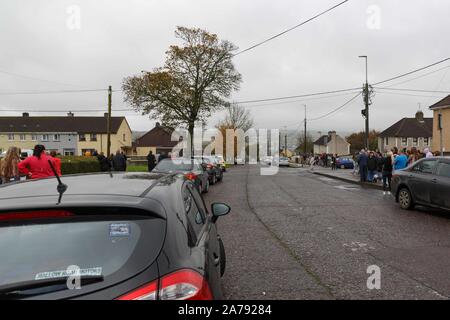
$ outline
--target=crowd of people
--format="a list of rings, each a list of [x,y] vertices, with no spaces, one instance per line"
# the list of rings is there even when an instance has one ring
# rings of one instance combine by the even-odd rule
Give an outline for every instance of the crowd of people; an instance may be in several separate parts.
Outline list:
[[[123,152],[117,151],[115,155],[113,154],[112,154],[108,157],[105,156],[103,152],[99,153],[95,151],[94,150],[93,156],[97,157],[97,158],[99,162],[101,171],[103,172],[112,171],[110,170],[119,171],[126,171],[127,169],[127,157]]]
[[[6,153],[5,157],[0,160],[0,184],[6,184],[15,181],[19,181],[21,177],[26,177],[26,179],[36,179],[48,177],[57,175],[61,176],[61,163],[60,159],[56,157],[56,152],[52,152],[48,155],[45,151],[45,146],[41,145],[36,145],[33,151],[33,155],[29,157],[21,157],[21,152],[19,148],[15,147],[10,147]]]
[[[376,182],[382,179],[384,193],[390,193],[390,190],[392,175],[395,170],[400,170],[406,168],[421,158],[428,158],[436,156],[426,147],[423,152],[414,147],[408,150],[395,147],[384,154],[378,151],[362,150],[354,156],[354,165],[353,174],[359,174],[361,182]]]

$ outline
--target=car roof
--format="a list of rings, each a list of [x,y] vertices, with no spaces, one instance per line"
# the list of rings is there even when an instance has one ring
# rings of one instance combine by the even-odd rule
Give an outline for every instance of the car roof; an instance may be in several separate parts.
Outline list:
[[[108,206],[109,204],[138,205],[145,198],[150,198],[157,193],[160,198],[160,193],[158,189],[166,189],[172,185],[176,180],[182,180],[181,176],[172,174],[161,174],[153,173],[137,172],[135,173],[103,173],[79,175],[69,175],[61,177],[62,182],[68,186],[67,190],[63,195],[61,204],[84,205],[90,204]],[[8,184],[0,186],[0,208],[3,209],[26,207],[33,205],[44,206],[54,206],[58,197],[57,186],[58,182],[54,177],[42,179],[31,180]]]

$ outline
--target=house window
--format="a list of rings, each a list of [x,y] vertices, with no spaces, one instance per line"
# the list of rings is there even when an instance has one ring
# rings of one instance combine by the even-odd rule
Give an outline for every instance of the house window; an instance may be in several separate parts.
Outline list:
[[[26,139],[26,135],[24,134],[20,134],[19,138],[21,142],[22,141],[25,141]]]
[[[75,154],[75,150],[71,149],[64,149],[63,153],[65,157],[66,156],[74,156]]]
[[[417,146],[418,144],[418,139],[419,138],[415,137],[413,139],[413,146]]]
[[[385,144],[386,146],[389,145],[389,137],[385,137]]]
[[[86,141],[86,139],[85,134],[79,134],[79,141]]]
[[[126,134],[123,134],[123,141],[126,142]]]
[[[60,135],[58,134],[54,134],[53,137],[53,141],[60,141]]]
[[[424,138],[423,141],[424,146],[429,146],[429,138]]]
[[[31,140],[33,141],[37,141],[37,135],[33,134],[31,136]]]
[[[97,141],[97,134],[91,134],[90,137],[90,141]]]
[[[43,134],[42,137],[42,141],[49,141],[49,135],[47,134]]]
[[[402,137],[401,140],[402,146],[408,146],[408,139],[404,137]]]
[[[10,141],[14,141],[14,137],[15,139],[14,134],[8,134],[8,140]]]

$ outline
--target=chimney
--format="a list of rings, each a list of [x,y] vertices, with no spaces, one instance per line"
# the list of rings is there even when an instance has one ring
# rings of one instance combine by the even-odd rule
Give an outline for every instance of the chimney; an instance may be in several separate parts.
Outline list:
[[[68,115],[66,116],[70,117],[74,117],[74,113],[70,112],[66,114]]]
[[[424,122],[424,115],[422,111],[420,109],[418,112],[417,110],[415,117],[418,122]]]
[[[29,113],[27,112],[25,112],[21,115],[24,117],[29,117]]]
[[[107,113],[104,113],[104,117],[107,118],[108,118],[109,113],[105,112]]]
[[[159,127],[161,126],[159,122],[156,122],[156,125],[154,126]]]

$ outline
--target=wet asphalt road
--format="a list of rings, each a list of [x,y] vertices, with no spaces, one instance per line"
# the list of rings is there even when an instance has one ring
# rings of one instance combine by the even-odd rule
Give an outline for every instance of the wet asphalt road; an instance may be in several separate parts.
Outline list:
[[[384,196],[380,190],[368,189],[315,175],[303,169],[281,168],[278,174],[273,176],[261,176],[258,166],[236,166],[226,172],[224,181],[212,187],[205,197],[206,202],[222,201],[231,205],[233,212],[219,220],[219,230],[227,249],[227,269],[223,279],[224,296],[228,299],[450,299],[450,214],[442,211],[418,208],[413,211],[401,210],[389,195]],[[381,289],[367,289],[367,267],[377,265],[381,271]]]

